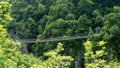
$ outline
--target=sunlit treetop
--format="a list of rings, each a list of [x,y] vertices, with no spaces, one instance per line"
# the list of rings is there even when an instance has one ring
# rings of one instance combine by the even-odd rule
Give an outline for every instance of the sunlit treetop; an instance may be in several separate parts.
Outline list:
[[[10,15],[11,10],[10,10],[12,5],[8,2],[1,1],[0,4],[0,24],[5,25],[9,22],[7,21],[11,21],[12,19]]]

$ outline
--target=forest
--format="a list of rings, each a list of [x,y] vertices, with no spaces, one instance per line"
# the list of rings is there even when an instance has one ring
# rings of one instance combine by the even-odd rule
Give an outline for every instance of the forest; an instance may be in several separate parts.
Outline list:
[[[120,0],[0,0],[0,68],[120,68],[120,14]]]

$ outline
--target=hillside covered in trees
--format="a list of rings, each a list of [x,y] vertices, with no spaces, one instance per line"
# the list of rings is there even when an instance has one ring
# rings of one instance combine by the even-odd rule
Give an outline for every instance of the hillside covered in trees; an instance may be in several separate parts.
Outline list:
[[[1,0],[0,3],[0,67],[5,68],[120,68],[120,36],[120,0]],[[27,49],[28,53],[24,54],[20,51],[21,47],[25,46],[24,45],[27,45]],[[53,41],[45,42],[36,42],[42,40],[48,40],[46,39],[50,40],[52,39]],[[69,38],[68,40],[61,40],[55,41],[53,40],[58,39],[66,39]],[[28,42],[24,40],[30,40],[31,40],[35,42],[26,43]],[[11,34],[11,29],[13,31],[14,36],[13,38]],[[76,38],[78,39],[74,39],[70,39],[75,37]],[[21,41],[19,40],[23,40],[24,44]],[[79,37],[84,37],[82,38]]]

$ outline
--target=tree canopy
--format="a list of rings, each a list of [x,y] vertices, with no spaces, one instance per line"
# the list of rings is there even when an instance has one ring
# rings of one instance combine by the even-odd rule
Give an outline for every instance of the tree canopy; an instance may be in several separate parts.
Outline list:
[[[71,63],[69,67],[72,68],[87,68],[92,67],[90,68],[95,68],[103,67],[108,68],[111,66],[118,66],[120,61],[120,55],[119,57],[120,51],[120,43],[119,45],[120,39],[120,24],[119,20],[120,16],[120,1],[118,0],[8,0],[2,1],[4,0],[0,1],[0,37],[1,41],[0,42],[1,47],[0,48],[0,53],[7,57],[2,57],[3,61],[0,62],[2,66],[4,61],[11,61],[14,65],[14,62],[21,66],[23,64],[29,68],[33,66],[33,68],[34,68],[34,66],[38,67],[43,65],[43,68],[44,68],[44,64],[46,66],[50,66],[52,67],[51,68],[55,68],[54,66],[56,65],[60,68],[61,63],[65,68],[67,66],[62,63],[68,64],[66,65],[68,66],[73,56],[74,60]],[[27,49],[30,55],[32,53],[29,58],[29,55],[23,54],[19,51],[20,45],[18,45],[18,42],[15,42],[16,38],[15,40],[11,40],[9,37],[8,31],[10,30],[13,29],[18,41],[22,39],[33,39],[38,40],[45,39],[60,38],[75,37],[88,36],[92,34],[92,35],[97,33],[97,36],[88,38],[71,40],[63,41],[51,42],[46,42],[42,43],[38,42],[30,43],[27,44]],[[23,59],[23,61],[17,60],[19,61],[15,61],[9,57],[9,60],[7,53],[10,52],[10,55],[15,56],[15,58]],[[27,64],[27,59],[30,59],[31,57],[34,58],[29,61],[30,63]],[[63,62],[65,61],[59,58],[62,58],[66,60],[69,58],[68,62]],[[56,45],[60,42],[63,44]],[[61,51],[59,53],[59,47]],[[39,57],[40,59],[36,58],[34,57]],[[44,53],[47,51],[49,53]],[[32,60],[36,60],[35,62]],[[95,65],[95,67],[91,66]],[[13,55],[16,54],[17,52],[17,55]],[[53,64],[53,67],[51,65]],[[11,46],[8,45],[13,45]],[[60,55],[65,55],[63,56]],[[34,65],[31,64],[36,64]]]

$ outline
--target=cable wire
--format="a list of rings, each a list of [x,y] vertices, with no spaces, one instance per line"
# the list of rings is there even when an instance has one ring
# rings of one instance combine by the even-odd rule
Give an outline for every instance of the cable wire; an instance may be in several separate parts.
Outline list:
[[[63,41],[71,40],[82,39],[94,37],[98,36],[98,34],[93,34],[91,35],[78,36],[74,36],[62,37],[51,38],[41,39],[22,39],[16,40],[19,42],[24,43],[28,44],[26,43],[31,43],[42,42],[40,43],[45,42],[50,42]]]

